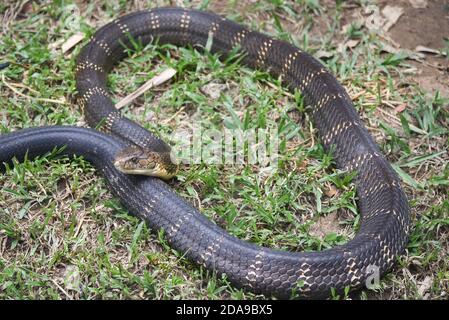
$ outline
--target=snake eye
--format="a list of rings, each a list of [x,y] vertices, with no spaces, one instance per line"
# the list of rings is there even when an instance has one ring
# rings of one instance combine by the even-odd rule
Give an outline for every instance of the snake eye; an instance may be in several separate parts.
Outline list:
[[[135,164],[139,164],[140,163],[140,159],[138,157],[134,157],[130,160]]]

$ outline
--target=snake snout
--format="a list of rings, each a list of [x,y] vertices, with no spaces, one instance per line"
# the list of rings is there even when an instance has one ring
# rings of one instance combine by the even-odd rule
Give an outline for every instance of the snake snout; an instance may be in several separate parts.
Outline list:
[[[114,162],[114,167],[123,173],[137,175],[144,175],[167,179],[174,177],[177,171],[177,166],[172,162],[171,162],[169,153],[165,152],[158,152],[134,146],[133,146],[122,149],[115,157]]]

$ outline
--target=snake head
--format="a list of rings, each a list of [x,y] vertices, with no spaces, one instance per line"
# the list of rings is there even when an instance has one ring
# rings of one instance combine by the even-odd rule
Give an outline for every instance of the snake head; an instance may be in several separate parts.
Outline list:
[[[115,156],[114,163],[115,168],[124,173],[128,174],[153,176],[167,180],[175,176],[178,168],[178,165],[173,162],[169,152],[158,152],[135,146],[130,146],[123,149]]]

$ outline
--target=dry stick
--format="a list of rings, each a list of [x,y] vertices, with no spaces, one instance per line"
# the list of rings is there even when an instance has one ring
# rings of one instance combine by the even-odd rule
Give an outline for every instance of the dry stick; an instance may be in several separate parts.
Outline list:
[[[61,45],[62,54],[63,53],[65,53],[75,46],[84,39],[85,35],[86,34],[82,33],[78,32],[73,35]]]
[[[78,235],[80,231],[85,220],[85,215],[82,215],[78,224],[76,228],[74,236],[75,238],[79,236]]]
[[[118,110],[122,108],[151,88],[159,85],[170,79],[176,74],[176,70],[172,68],[168,68],[161,73],[149,80],[143,85],[135,91],[118,102],[115,106]]]
[[[16,88],[20,88],[25,89],[32,93],[36,95],[40,94],[39,91],[33,89],[21,83],[10,83],[8,84]]]
[[[392,121],[393,122],[398,125],[402,125],[398,117],[386,111],[381,108],[378,108],[379,111],[389,117]],[[419,128],[412,124],[409,124],[410,129],[411,129],[416,132],[418,132],[422,134],[427,134],[427,132]]]
[[[362,90],[359,92],[354,94],[351,98],[352,101],[356,100],[363,95],[367,93],[367,91],[366,90]]]
[[[5,77],[3,73],[2,75],[2,82],[11,90],[18,95],[26,98],[32,100],[44,102],[59,104],[67,104],[67,102],[66,101],[51,99],[34,97],[26,95],[14,88],[16,87],[23,87],[23,85],[17,84],[8,83],[5,79]],[[36,90],[31,90],[34,91]]]
[[[162,121],[162,124],[168,124],[174,119],[182,112],[186,109],[185,108],[184,106],[180,108],[174,115],[167,119]]]
[[[51,280],[54,285],[63,293],[65,294],[68,299],[73,299],[73,297],[59,285],[56,281],[52,279],[53,280]]]

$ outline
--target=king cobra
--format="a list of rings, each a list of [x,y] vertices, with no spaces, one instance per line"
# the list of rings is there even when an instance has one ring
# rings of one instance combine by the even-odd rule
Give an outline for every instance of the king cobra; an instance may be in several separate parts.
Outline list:
[[[398,177],[362,123],[348,94],[327,69],[310,55],[291,44],[248,29],[213,13],[181,8],[159,8],[125,15],[99,29],[78,56],[76,67],[76,80],[79,99],[90,127],[100,127],[107,133],[85,128],[52,126],[27,129],[3,135],[0,139],[0,163],[2,172],[14,156],[21,162],[27,153],[29,159],[63,146],[63,154],[82,156],[93,164],[106,179],[111,190],[131,214],[144,219],[152,230],[162,230],[170,245],[189,259],[220,275],[224,275],[235,286],[260,294],[281,297],[320,298],[329,296],[333,290],[339,292],[364,287],[375,271],[381,276],[394,265],[396,257],[404,251],[410,226],[409,206]],[[160,178],[126,174],[117,170],[114,164],[117,155],[127,146],[132,145],[162,153],[170,152],[170,148],[163,141],[134,122],[120,115],[109,96],[106,81],[108,73],[116,63],[127,55],[125,48],[135,40],[144,45],[156,40],[160,44],[171,44],[204,49],[209,39],[213,40],[209,50],[225,58],[237,48],[243,53],[242,63],[248,67],[266,70],[272,75],[280,78],[289,89],[301,91],[307,105],[311,107],[312,119],[324,148],[332,153],[338,168],[355,173],[354,181],[358,197],[357,204],[360,215],[360,223],[356,235],[346,244],[317,252],[290,252],[258,246],[234,237],[208,219],[190,204],[180,197]]]

